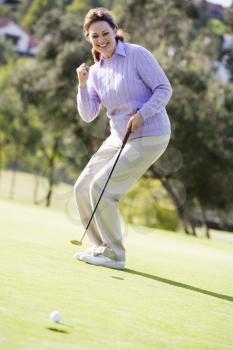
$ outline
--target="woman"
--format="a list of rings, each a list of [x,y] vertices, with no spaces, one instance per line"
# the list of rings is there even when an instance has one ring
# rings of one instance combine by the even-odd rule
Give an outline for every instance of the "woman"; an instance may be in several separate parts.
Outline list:
[[[103,8],[97,8],[89,11],[86,15],[83,28],[85,37],[92,44],[92,52],[95,64],[90,67],[85,63],[81,64],[76,70],[79,84],[77,98],[78,111],[83,120],[89,123],[97,117],[102,104],[107,110],[107,115],[110,121],[110,135],[90,160],[75,184],[75,195],[82,223],[85,228],[87,224],[110,172],[122,144],[122,140],[128,128],[132,129],[129,140],[124,148],[101,200],[87,233],[94,246],[83,253],[78,253],[74,256],[82,261],[96,265],[119,269],[125,269],[125,250],[123,242],[118,205],[119,201],[135,181],[142,176],[145,172],[164,152],[169,142],[170,134],[170,123],[165,108],[171,96],[171,86],[165,74],[150,52],[141,46],[125,43],[123,36],[119,34],[111,12]]]

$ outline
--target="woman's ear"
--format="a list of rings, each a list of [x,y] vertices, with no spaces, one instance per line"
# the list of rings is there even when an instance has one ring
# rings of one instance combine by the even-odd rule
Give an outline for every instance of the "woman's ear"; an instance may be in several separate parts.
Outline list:
[[[89,34],[86,34],[85,36],[86,42],[87,40],[90,44],[90,38]]]

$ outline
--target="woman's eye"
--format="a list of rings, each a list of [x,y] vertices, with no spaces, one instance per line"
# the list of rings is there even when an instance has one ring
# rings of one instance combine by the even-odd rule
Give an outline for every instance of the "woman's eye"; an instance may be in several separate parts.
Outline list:
[[[95,39],[99,37],[97,35],[93,35],[92,38]]]
[[[110,33],[106,32],[103,34],[105,36],[109,34]]]

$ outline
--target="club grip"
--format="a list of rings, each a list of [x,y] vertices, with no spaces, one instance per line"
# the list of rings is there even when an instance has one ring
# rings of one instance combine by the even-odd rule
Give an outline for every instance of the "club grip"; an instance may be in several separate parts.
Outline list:
[[[131,128],[128,128],[122,143],[123,148],[127,142],[129,137],[131,133]]]

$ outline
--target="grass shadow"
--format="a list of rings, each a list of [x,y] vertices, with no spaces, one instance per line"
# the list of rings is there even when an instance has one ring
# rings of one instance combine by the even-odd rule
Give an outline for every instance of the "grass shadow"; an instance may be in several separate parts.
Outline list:
[[[45,328],[48,329],[48,330],[60,333],[64,333],[63,334],[65,333],[66,334],[70,333],[66,330],[64,330],[53,327],[49,327]]]
[[[120,277],[114,276],[110,276],[114,279],[120,280],[124,280],[125,279]]]
[[[231,296],[226,295],[213,292],[203,289],[195,287],[190,285],[160,277],[159,276],[155,276],[150,274],[137,271],[130,269],[125,269],[124,272],[136,275],[154,280],[181,288],[194,291],[200,293],[211,296],[216,298],[223,299],[228,301],[233,302],[233,297]]]

